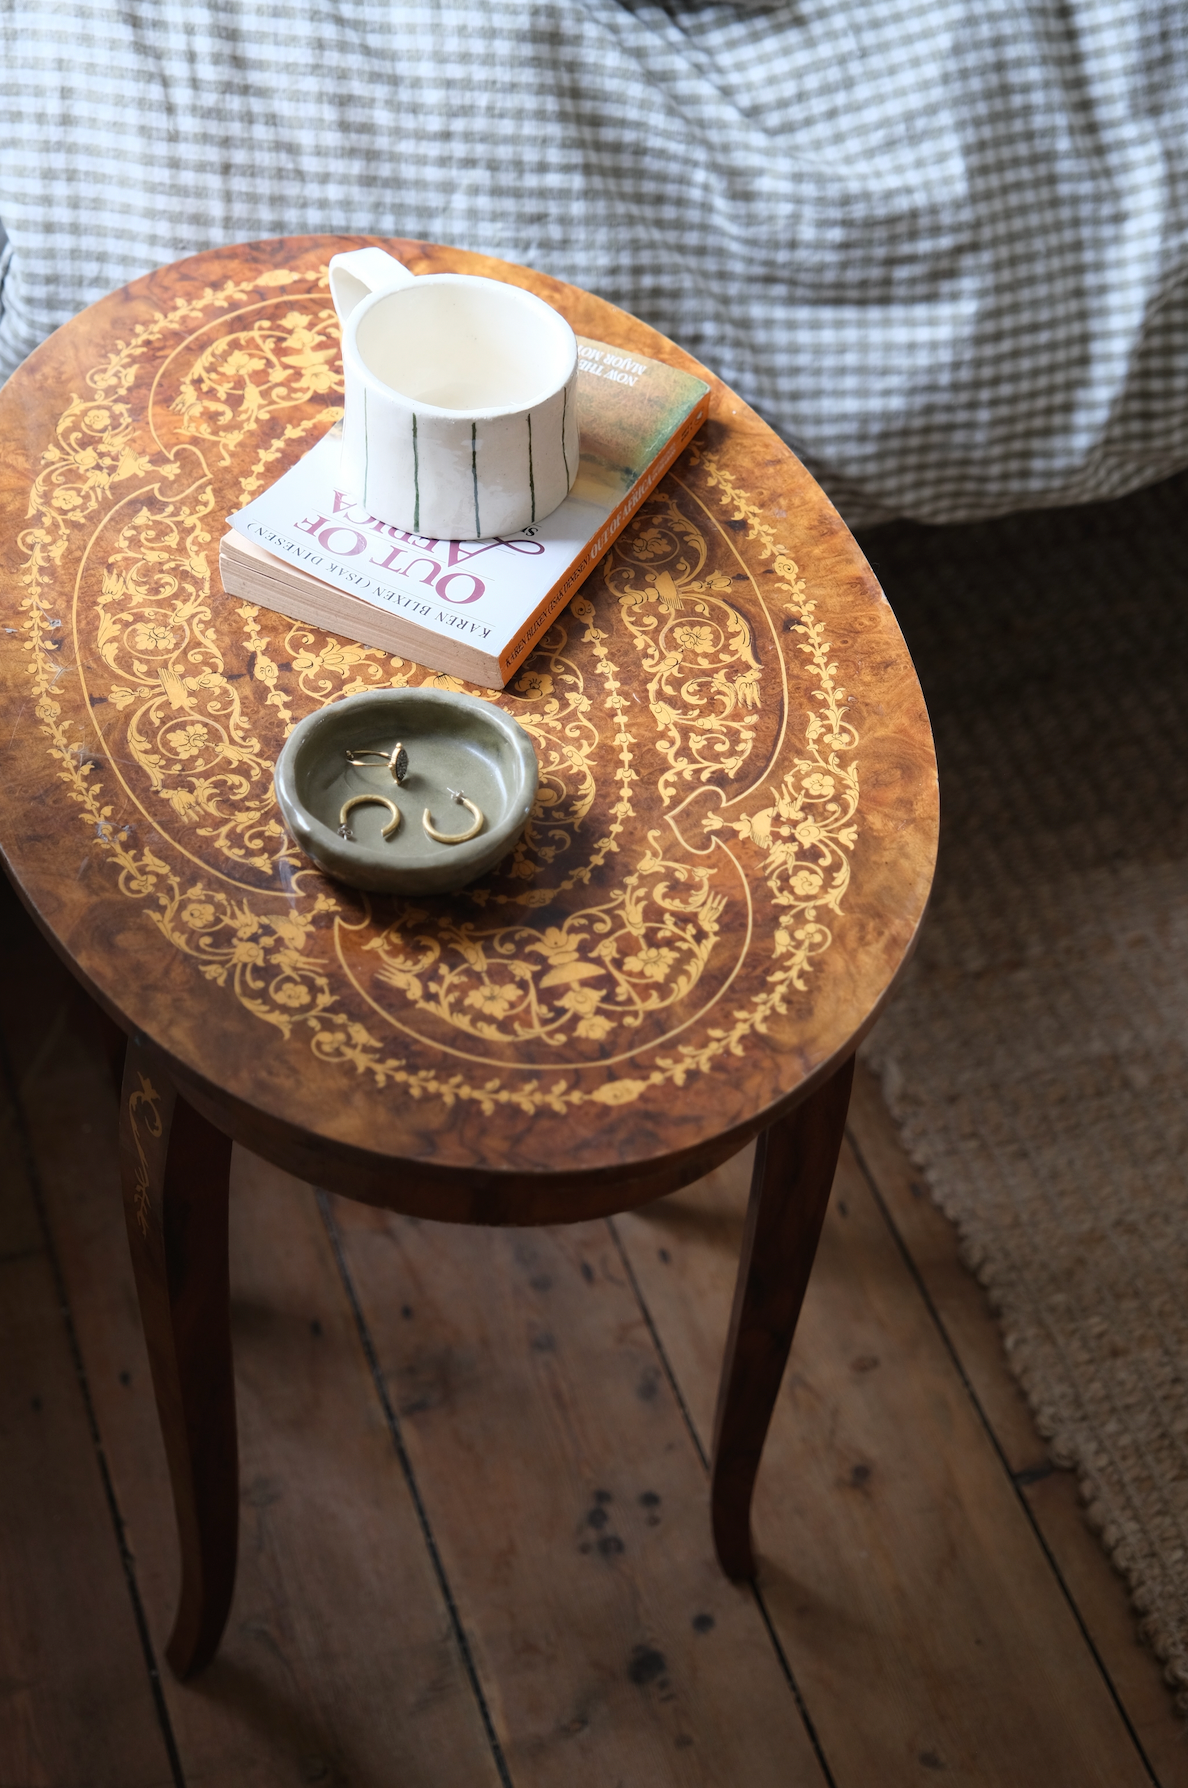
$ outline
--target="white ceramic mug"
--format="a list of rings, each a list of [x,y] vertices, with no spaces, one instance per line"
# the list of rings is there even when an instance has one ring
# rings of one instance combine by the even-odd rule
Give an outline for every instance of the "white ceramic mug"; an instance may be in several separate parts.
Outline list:
[[[346,489],[378,518],[414,534],[442,539],[472,539],[514,533],[551,513],[566,497],[578,472],[577,343],[570,325],[550,306],[522,288],[481,277],[446,273],[416,276],[382,249],[368,248],[336,255],[329,262],[330,291],[342,326],[345,398],[341,479]]]

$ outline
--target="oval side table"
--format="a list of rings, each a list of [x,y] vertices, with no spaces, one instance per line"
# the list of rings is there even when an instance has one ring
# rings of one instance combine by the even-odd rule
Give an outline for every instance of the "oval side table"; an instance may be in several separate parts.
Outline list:
[[[780,440],[718,380],[710,420],[504,693],[494,698],[531,732],[542,768],[539,799],[525,839],[491,877],[458,895],[410,901],[356,894],[324,879],[287,839],[272,794],[272,766],[290,728],[312,709],[363,688],[456,685],[406,660],[321,633],[223,594],[216,565],[224,518],[305,451],[339,412],[342,364],[325,268],[331,254],[378,238],[293,238],[208,252],[137,281],[75,318],[32,355],[0,392],[3,609],[0,690],[7,750],[0,800],[3,860],[32,914],[93,997],[128,1035],[120,1137],[128,1230],[176,1505],[183,1579],[168,1659],[181,1677],[202,1668],[217,1647],[233,1590],[237,1526],[236,1436],[228,1302],[227,1183],[232,1139],[306,1180],[376,1205],[449,1222],[531,1224],[577,1221],[635,1206],[687,1183],[760,1138],[713,1441],[712,1518],[719,1559],[732,1577],[753,1574],[749,1510],[760,1454],[809,1274],[840,1145],[854,1054],[909,956],[929,891],[937,837],[936,770],[925,707],[905,644],[873,576],[834,508]],[[540,293],[586,335],[709,375],[659,334],[603,301],[527,270],[415,241],[383,242],[413,269],[489,273]]]

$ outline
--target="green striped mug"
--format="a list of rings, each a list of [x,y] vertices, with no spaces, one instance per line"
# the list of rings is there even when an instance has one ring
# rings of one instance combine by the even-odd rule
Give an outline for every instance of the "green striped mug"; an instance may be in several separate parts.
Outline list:
[[[440,539],[474,539],[511,535],[543,519],[566,498],[578,471],[577,346],[572,328],[550,305],[519,287],[483,277],[445,273],[417,276],[384,250],[373,247],[334,255],[329,264],[330,289],[342,327],[345,395],[341,477],[345,492],[380,520],[413,534]]]

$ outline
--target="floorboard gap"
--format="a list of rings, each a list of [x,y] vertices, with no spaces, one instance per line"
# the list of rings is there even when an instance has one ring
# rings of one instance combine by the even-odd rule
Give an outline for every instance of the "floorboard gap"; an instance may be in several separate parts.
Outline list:
[[[764,1597],[757,1581],[752,1581],[750,1588],[789,1688],[794,1700],[828,1788],[838,1788],[830,1768],[814,1724],[770,1614]]]
[[[625,1274],[651,1337],[664,1372],[705,1472],[709,1475],[710,1463],[674,1371],[614,1220],[611,1216],[606,1221]],[[785,1679],[828,1788],[837,1787],[812,1719],[757,1582],[752,1581],[749,1586]]]
[[[398,1416],[388,1394],[386,1382],[346,1257],[327,1191],[316,1189],[317,1202],[352,1312],[371,1376],[414,1508],[436,1579],[446,1607],[453,1632],[480,1715],[499,1778],[505,1788],[515,1788],[460,1615],[404,1440]]]
[[[959,1377],[965,1391],[1007,1477],[1018,1502],[1039,1545],[1140,1760],[1154,1788],[1161,1788],[1160,1780],[1149,1759],[1133,1723],[1022,1488],[1046,1474],[1042,1471],[1014,1473],[939,1311],[888,1206],[853,1128],[847,1125],[846,1138],[883,1219]]]
[[[692,1440],[703,1469],[709,1471],[709,1459],[641,1289],[623,1244],[615,1221],[613,1217],[605,1219],[622,1267],[648,1329],[666,1378]]]

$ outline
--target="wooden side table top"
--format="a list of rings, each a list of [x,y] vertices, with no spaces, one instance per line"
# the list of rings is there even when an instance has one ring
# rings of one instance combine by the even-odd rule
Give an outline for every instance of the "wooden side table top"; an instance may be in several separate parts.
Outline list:
[[[405,1209],[455,1220],[557,1220],[630,1204],[632,1178],[668,1157],[675,1185],[731,1151],[829,1074],[874,1019],[910,949],[927,899],[938,836],[935,762],[923,699],[898,626],[862,554],[818,486],[779,439],[718,380],[711,419],[505,692],[496,697],[532,734],[541,765],[540,805],[527,839],[491,878],[459,896],[410,902],[359,895],[323,879],[287,839],[272,794],[272,766],[290,726],[314,708],[359,689],[454,681],[225,596],[216,565],[224,518],[305,451],[339,411],[342,367],[325,263],[358,237],[289,239],[205,253],[142,279],[84,312],[42,345],[0,392],[0,709],[7,746],[0,796],[0,845],[17,886],[49,935],[113,1017],[157,1043],[200,1110],[298,1173],[362,1195],[407,1162]],[[583,333],[711,376],[656,332],[599,299],[527,270],[419,242],[383,243],[416,270],[486,272],[539,292]]]

